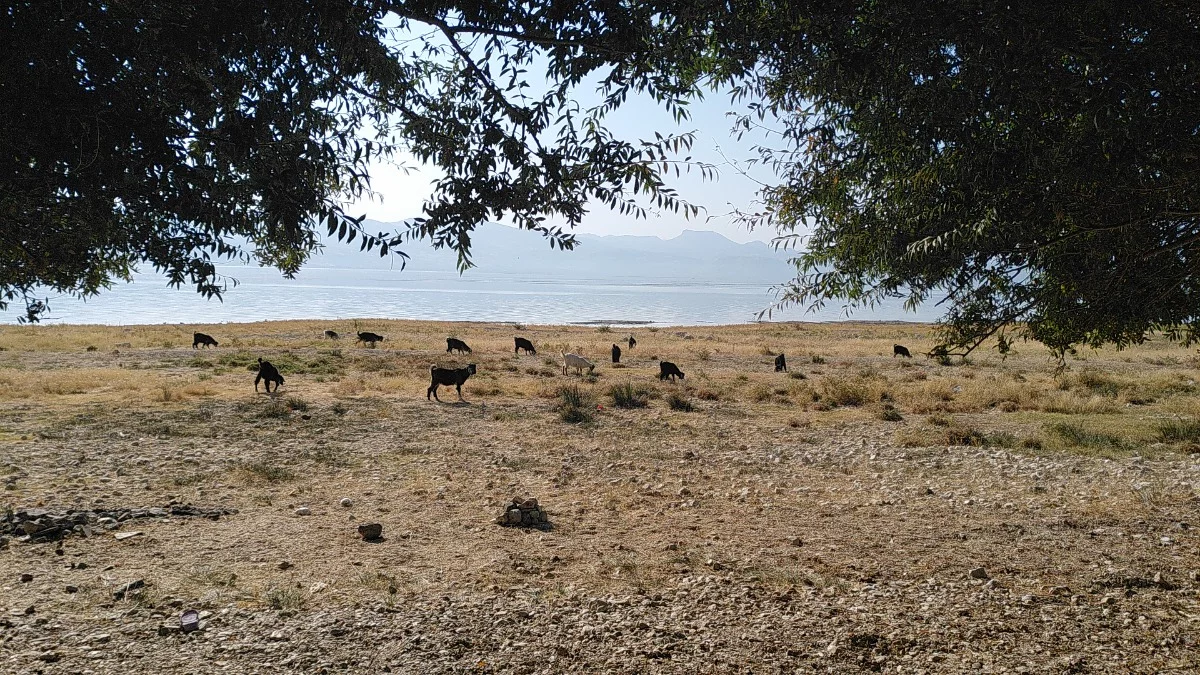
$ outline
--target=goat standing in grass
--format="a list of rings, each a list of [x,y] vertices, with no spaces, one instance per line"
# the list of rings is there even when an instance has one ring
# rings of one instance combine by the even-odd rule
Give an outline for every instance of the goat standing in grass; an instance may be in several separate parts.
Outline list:
[[[470,354],[472,350],[464,341],[450,337],[446,338],[447,346],[446,352],[449,353],[456,351],[460,353]]]
[[[686,378],[684,374],[674,363],[667,361],[660,361],[660,380],[664,380],[669,378],[674,382],[676,377],[682,379]]]
[[[527,354],[536,355],[537,352],[532,342],[526,338],[520,337],[514,337],[514,346],[515,344],[514,354],[518,354],[521,349],[525,349]]]
[[[437,394],[437,388],[441,385],[448,386],[455,385],[460,401],[466,402],[461,393],[461,387],[469,377],[477,372],[476,364],[468,364],[466,368],[456,369],[439,368],[435,365],[430,365],[431,383],[427,391],[427,400],[432,396],[440,403],[440,399]]]
[[[563,366],[562,371],[563,375],[567,375],[569,366],[577,369],[577,374],[582,376],[582,369],[587,368],[590,375],[594,371],[595,365],[582,357],[575,354],[570,354],[560,351],[563,361]]]
[[[259,382],[265,380],[266,393],[271,394],[271,382],[275,383],[277,392],[279,387],[284,383],[284,379],[276,367],[272,365],[269,361],[265,361],[259,357],[258,360],[258,372],[254,384],[257,393]]]

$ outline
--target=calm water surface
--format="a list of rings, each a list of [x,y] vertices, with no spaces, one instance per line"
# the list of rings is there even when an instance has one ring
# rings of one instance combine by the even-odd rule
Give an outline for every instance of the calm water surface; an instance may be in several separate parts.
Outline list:
[[[757,312],[770,306],[774,298],[769,282],[712,284],[700,279],[556,279],[474,271],[461,276],[455,272],[306,268],[293,280],[283,279],[273,268],[223,267],[221,273],[240,282],[225,293],[223,301],[205,300],[189,287],[171,289],[160,274],[138,274],[133,283],[121,283],[87,301],[66,297],[50,297],[51,316],[45,323],[102,324],[212,323],[294,319],[338,319],[360,317],[457,321],[515,322],[533,324],[563,324],[575,322],[649,322],[659,325],[737,324],[753,321]],[[847,319],[933,321],[941,315],[932,305],[914,313],[903,310],[900,300],[848,316],[835,304],[815,314],[794,308],[774,315],[772,320],[838,321]],[[0,322],[15,323],[19,314],[11,309],[0,315]]]

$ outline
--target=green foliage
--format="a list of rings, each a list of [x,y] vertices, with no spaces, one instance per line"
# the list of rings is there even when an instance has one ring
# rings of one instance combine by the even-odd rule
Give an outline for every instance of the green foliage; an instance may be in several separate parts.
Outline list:
[[[1069,446],[1096,449],[1121,451],[1131,449],[1130,443],[1124,439],[1110,434],[1089,430],[1078,424],[1063,422],[1059,422],[1046,425],[1048,431]]]
[[[1178,419],[1176,420],[1166,420],[1158,424],[1156,431],[1157,439],[1162,442],[1175,443],[1200,443],[1200,421]]]
[[[568,250],[577,242],[569,231],[595,202],[636,217],[652,209],[698,214],[664,183],[665,174],[692,165],[707,177],[714,168],[687,162],[692,134],[620,140],[604,128],[607,116],[630,96],[648,96],[684,122],[690,101],[714,87],[751,110],[736,123],[742,133],[767,125],[780,131],[754,158],[779,178],[760,193],[763,208],[742,218],[747,225],[777,228],[781,248],[798,247],[798,277],[781,288],[781,305],[842,301],[853,310],[896,296],[913,305],[946,297],[939,358],[964,355],[986,343],[1007,354],[1016,338],[1038,339],[1063,357],[1077,344],[1136,343],[1156,328],[1181,341],[1196,340],[1200,326],[1200,290],[1193,281],[1200,258],[1200,192],[1191,178],[1200,149],[1200,43],[1193,3],[899,3],[731,3],[706,0],[541,5],[500,0],[464,3],[201,1],[178,6],[144,0],[18,4],[0,16],[0,121],[0,309],[21,298],[29,320],[47,312],[37,288],[89,296],[144,263],[210,297],[226,290],[215,265],[228,259],[259,262],[292,276],[319,245],[318,231],[383,255],[416,238],[457,251],[459,267],[469,267],[472,230],[484,220],[508,220]],[[422,210],[402,231],[371,233],[342,207],[370,193],[368,167],[402,150],[440,175]],[[600,101],[580,108],[572,88],[599,81]]]
[[[643,408],[648,405],[648,391],[643,387],[638,387],[629,382],[614,385],[607,391],[612,400],[615,407],[628,409]]]
[[[763,190],[767,208],[746,218],[750,224],[775,226],[785,232],[784,247],[804,242],[797,279],[786,287],[782,303],[817,305],[833,298],[866,308],[888,296],[914,303],[948,297],[940,338],[954,354],[968,353],[995,335],[1000,353],[1010,350],[1013,337],[1036,338],[1063,356],[1074,344],[1137,343],[1152,329],[1164,328],[1179,340],[1195,340],[1200,326],[1200,292],[1193,279],[1200,256],[1200,191],[1190,179],[1200,148],[1200,96],[1193,73],[1200,66],[1199,13],[1188,3],[1141,5],[1102,0],[1083,7],[1070,3],[1007,4],[887,3],[783,4],[772,10],[745,12],[741,31],[729,27],[727,69],[753,62],[755,75],[733,85],[774,126],[782,126],[784,142],[764,150],[758,161],[777,169],[782,181]],[[762,120],[753,114],[741,122],[747,131]]]
[[[647,92],[683,120],[696,72],[650,72],[646,52],[667,29],[660,17],[665,5],[623,5],[617,11],[570,4],[554,9],[502,0],[473,3],[382,3],[346,0],[281,3],[264,0],[205,0],[179,5],[143,0],[114,3],[88,0],[70,3],[21,2],[0,13],[0,120],[0,309],[21,298],[30,321],[48,311],[38,289],[88,296],[131,274],[141,263],[165,273],[171,285],[190,284],[208,298],[228,290],[215,265],[228,260],[262,263],[292,276],[320,245],[319,232],[385,256],[407,240],[422,238],[457,251],[460,268],[469,267],[470,232],[483,221],[505,219],[546,236],[552,246],[571,249],[577,240],[548,219],[575,226],[594,202],[629,216],[644,216],[648,207],[697,215],[662,180],[670,158],[691,146],[691,134],[632,141],[614,138],[601,121],[634,90]],[[402,151],[435,168],[439,177],[422,210],[402,231],[372,233],[342,206],[370,194],[369,168]],[[600,105],[582,110],[569,90],[585,79],[605,82]]]
[[[576,385],[566,385],[559,388],[557,410],[562,421],[569,423],[577,424],[591,422],[593,418],[592,411],[594,404],[590,395],[585,392]]]

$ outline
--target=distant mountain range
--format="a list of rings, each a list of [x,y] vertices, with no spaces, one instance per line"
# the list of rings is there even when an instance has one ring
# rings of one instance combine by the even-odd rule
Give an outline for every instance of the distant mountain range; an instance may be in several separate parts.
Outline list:
[[[540,234],[495,223],[485,223],[472,234],[472,258],[479,272],[541,277],[603,280],[644,279],[707,281],[717,283],[741,283],[777,284],[793,277],[796,269],[787,262],[792,253],[776,251],[763,242],[736,243],[716,232],[687,230],[671,240],[650,236],[606,236],[586,234],[576,235],[579,243],[573,251],[554,250]],[[363,269],[386,269],[399,266],[397,262],[369,253],[359,252],[357,243],[350,245],[332,241],[307,265],[314,267]],[[455,272],[456,255],[448,249],[435,250],[427,242],[414,242],[401,248],[410,256],[407,268],[422,271]],[[366,230],[373,232],[402,229],[402,224],[365,221]]]

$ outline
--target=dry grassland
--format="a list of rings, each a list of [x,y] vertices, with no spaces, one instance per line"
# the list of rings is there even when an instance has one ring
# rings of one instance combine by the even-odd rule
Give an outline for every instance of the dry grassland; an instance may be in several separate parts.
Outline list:
[[[9,537],[0,551],[0,672],[217,672],[394,672],[1191,672],[1200,666],[1197,638],[1200,412],[1196,352],[1157,339],[1127,351],[1081,351],[1060,374],[1041,346],[1026,344],[1006,360],[986,351],[964,362],[892,358],[893,342],[924,352],[932,343],[928,327],[914,324],[777,324],[632,330],[639,342],[617,367],[608,362],[611,343],[624,345],[627,329],[360,320],[357,327],[387,336],[377,350],[353,344],[353,325],[302,321],[228,325],[0,327],[0,507],[59,510],[162,506],[174,502],[240,510],[218,520],[176,518],[129,521],[114,531],[144,534],[119,541],[108,531],[43,544]],[[514,496],[537,496],[551,516],[550,531],[503,529],[492,521]],[[441,404],[425,401],[429,365],[458,366],[477,363],[461,402],[444,386]],[[257,357],[279,366],[287,382],[277,397],[253,393]],[[558,351],[581,353],[598,364],[593,378],[562,374]],[[205,610],[204,630],[182,636],[168,628],[185,607]],[[384,524],[384,542],[361,542],[354,527],[369,520]],[[688,377],[677,384],[657,380],[658,360],[676,362]],[[462,338],[475,350],[468,358],[444,353],[446,336]],[[192,350],[192,330],[213,334],[220,348]],[[534,341],[538,355],[513,355],[514,334]],[[144,590],[114,601],[113,588],[139,578]],[[773,355],[786,352],[790,373],[773,373]],[[325,327],[343,333],[338,343],[320,338]]]

